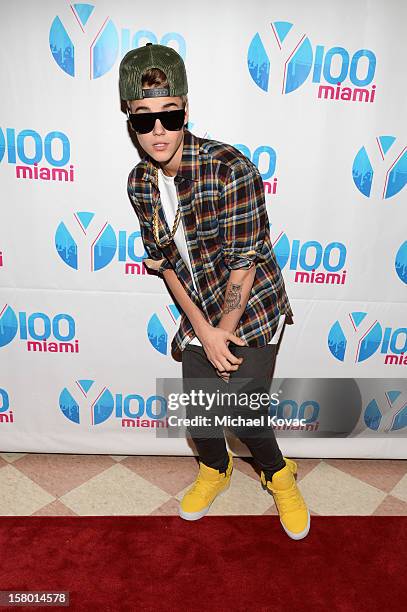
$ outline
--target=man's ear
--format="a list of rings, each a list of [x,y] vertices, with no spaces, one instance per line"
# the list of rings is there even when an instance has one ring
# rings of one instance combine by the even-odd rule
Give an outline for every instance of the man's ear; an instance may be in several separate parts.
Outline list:
[[[189,106],[188,99],[185,106],[185,121],[184,126],[185,128],[189,120]]]

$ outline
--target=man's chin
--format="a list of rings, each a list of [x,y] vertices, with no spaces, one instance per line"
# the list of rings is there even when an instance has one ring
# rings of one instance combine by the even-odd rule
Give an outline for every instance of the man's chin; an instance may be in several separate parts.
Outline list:
[[[159,163],[164,164],[171,160],[173,153],[171,152],[165,151],[161,151],[161,152],[153,150],[154,151],[152,151],[148,153],[150,157]]]

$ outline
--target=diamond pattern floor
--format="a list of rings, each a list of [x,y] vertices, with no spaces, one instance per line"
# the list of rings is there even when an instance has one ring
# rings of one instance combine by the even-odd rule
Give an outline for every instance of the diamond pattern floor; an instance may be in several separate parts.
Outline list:
[[[0,458],[0,516],[59,515],[87,516],[106,515],[178,515],[178,503],[187,487],[194,481],[198,468],[197,460],[193,457],[161,456],[130,456],[12,453],[1,453]],[[298,459],[298,483],[312,515],[407,515],[407,460]],[[210,510],[209,515],[263,515],[277,514],[273,498],[262,490],[252,459],[235,457],[231,486],[227,493],[215,500]]]

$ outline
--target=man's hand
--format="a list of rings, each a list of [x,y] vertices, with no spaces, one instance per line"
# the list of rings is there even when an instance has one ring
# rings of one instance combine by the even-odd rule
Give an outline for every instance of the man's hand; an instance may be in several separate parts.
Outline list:
[[[224,371],[220,371],[217,369],[216,368],[216,372],[219,377],[226,382],[229,382],[230,378],[230,372]],[[227,340],[227,345],[229,344],[230,340]]]
[[[229,382],[230,378],[230,372],[221,372],[218,370],[216,370],[216,372],[219,377],[226,382]]]
[[[240,346],[246,346],[246,342],[234,334],[226,330],[211,325],[207,322],[203,325],[199,326],[199,329],[195,330],[196,335],[200,341],[205,351],[207,357],[219,374],[226,372],[236,371],[244,358],[238,358],[232,354],[228,347],[228,343],[231,342]]]

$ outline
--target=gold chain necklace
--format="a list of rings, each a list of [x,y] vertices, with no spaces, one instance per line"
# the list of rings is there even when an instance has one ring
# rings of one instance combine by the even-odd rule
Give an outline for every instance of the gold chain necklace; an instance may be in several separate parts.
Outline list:
[[[158,219],[158,205],[155,206],[153,212],[153,231],[155,240],[158,246],[166,246],[172,241],[175,234],[177,230],[180,219],[180,215],[181,211],[180,206],[178,201],[178,206],[173,226],[172,230],[170,234],[170,238],[164,239],[161,243],[159,238]],[[157,184],[158,186],[158,168],[154,166],[155,170],[155,175]]]

